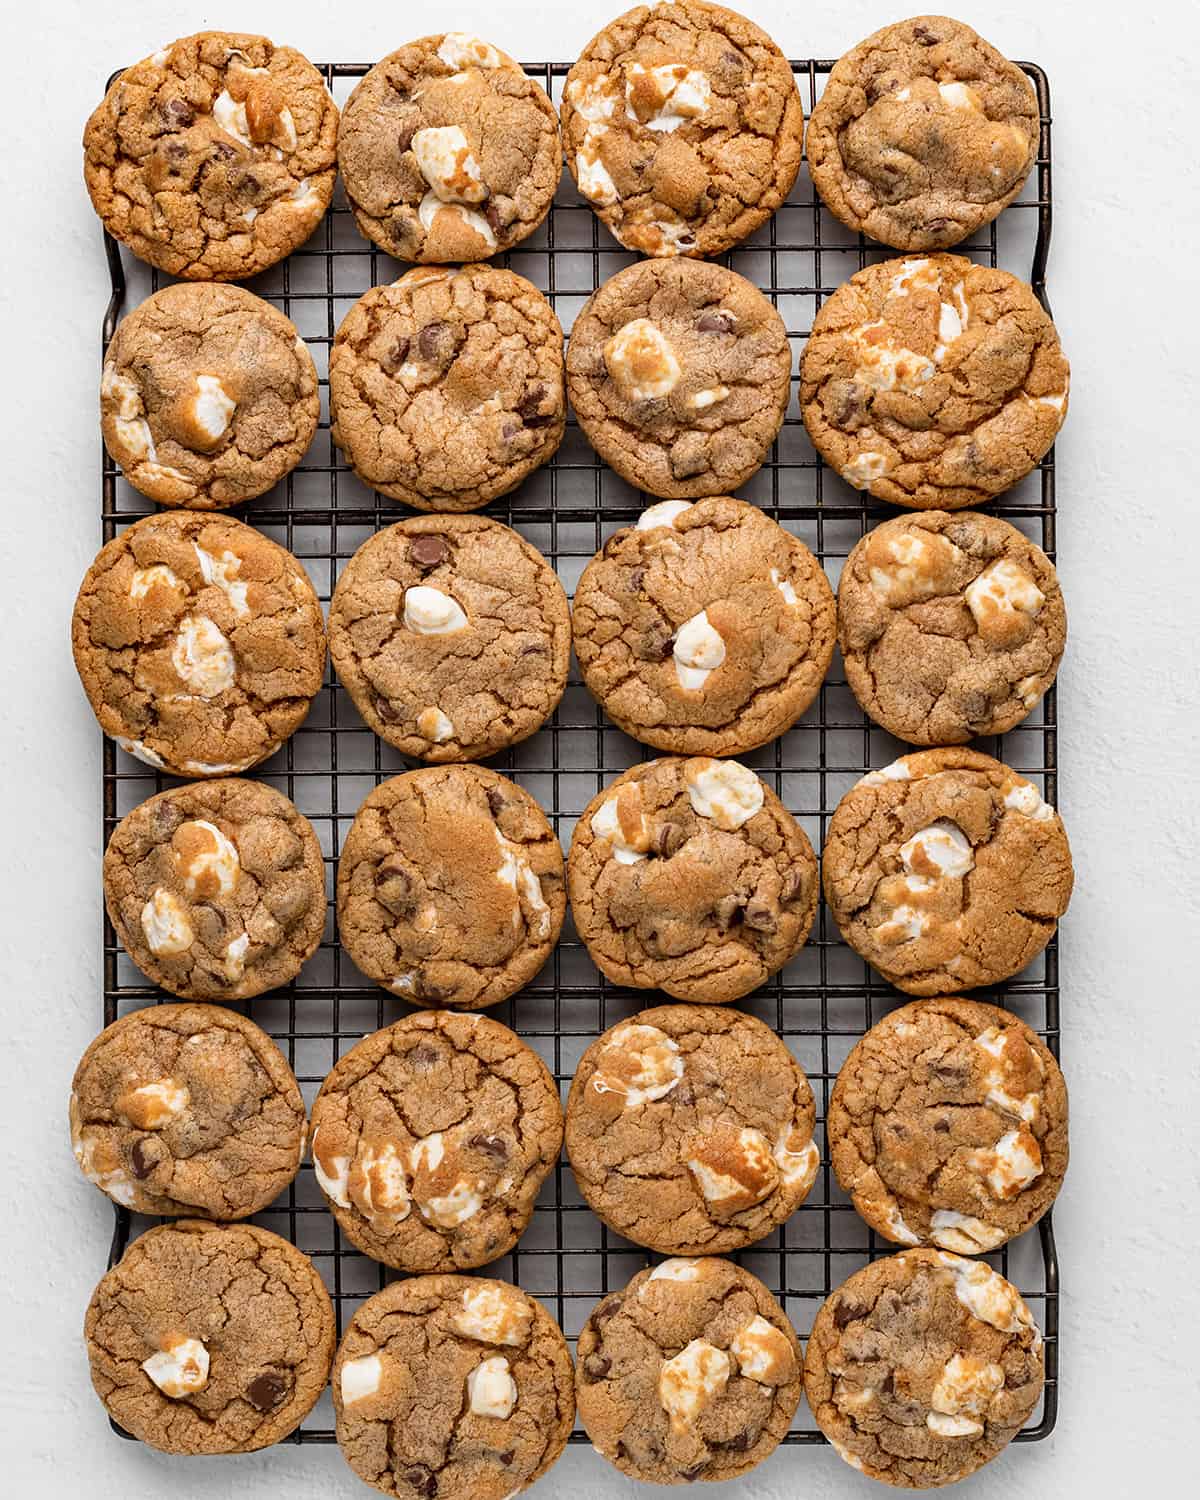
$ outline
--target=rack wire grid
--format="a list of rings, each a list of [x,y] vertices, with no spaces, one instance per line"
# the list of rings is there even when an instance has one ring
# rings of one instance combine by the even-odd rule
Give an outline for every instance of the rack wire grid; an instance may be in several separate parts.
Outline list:
[[[323,944],[292,985],[240,1006],[281,1045],[309,1102],[338,1057],[363,1036],[409,1011],[359,973],[338,946],[331,894],[339,851],[357,808],[376,784],[411,765],[365,726],[331,670],[303,728],[253,774],[286,793],[315,826],[324,851],[330,904]],[[299,556],[326,606],[338,571],[369,536],[402,516],[402,509],[364,487],[340,459],[329,436],[327,360],[337,327],[357,297],[406,269],[360,238],[339,189],[330,212],[307,245],[247,285],[294,320],[317,362],[322,398],[321,426],[305,461],[271,492],[239,509],[242,517]],[[806,947],[779,975],[739,1003],[782,1036],[809,1074],[818,1106],[818,1143],[837,1071],[858,1037],[904,998],[846,948],[823,904]],[[543,1301],[573,1343],[594,1302],[655,1258],[603,1226],[585,1205],[564,1158],[544,1184],[529,1228],[511,1254],[480,1271],[516,1282]],[[836,802],[860,776],[910,749],[873,726],[856,706],[837,656],[815,703],[788,734],[743,759],[776,790],[820,850]],[[804,167],[787,204],[753,236],[721,259],[765,291],[779,309],[798,353],[821,302],[855,271],[895,254],[842,227],[820,204]],[[590,557],[648,501],[599,462],[572,419],[557,457],[487,512],[514,527],[550,559],[569,594]],[[867,1229],[837,1185],[825,1154],[810,1197],[777,1232],[735,1257],[774,1291],[803,1338],[829,1292],[863,1263],[896,1250]],[[653,754],[608,723],[574,671],[559,709],[536,735],[491,761],[525,787],[546,810],[565,848],[585,804],[614,775]],[[835,587],[843,560],[870,526],[894,513],[828,471],[809,444],[794,397],[768,462],[740,492],[808,544]],[[568,919],[561,942],[537,980],[493,1012],[544,1058],[565,1095],[582,1052],[601,1031],[662,998],[610,985],[594,968]],[[636,257],[620,249],[566,177],[540,231],[499,259],[544,290],[566,330],[591,291]],[[396,1276],[343,1242],[306,1163],[291,1189],[255,1219],[310,1254],[330,1288],[340,1333],[359,1302]],[[1047,75],[1035,64],[1021,63],[1040,100],[1041,132],[1036,167],[1019,201],[956,252],[1029,278],[1043,305],[1051,226],[1051,125]],[[1043,1440],[1056,1425],[1059,1373],[1058,1267],[1050,1214],[1036,1228],[986,1259],[1021,1288],[1045,1334],[1046,1380],[1043,1399],[1017,1441]],[[1034,965],[1004,985],[978,993],[1017,1012],[1059,1053],[1059,959],[1056,939]],[[1023,726],[978,746],[1020,769],[1056,801],[1057,748],[1054,688]],[[1055,556],[1055,469],[1052,451],[1028,478],[990,507]],[[172,783],[104,741],[102,796],[104,841],[126,811]],[[104,922],[104,1021],[170,997],[144,981]],[[170,279],[130,259],[105,235],[113,291],[102,326],[105,349],[121,312]],[[103,541],[156,508],[130,487],[106,455],[102,463]],[[809,113],[833,62],[807,59],[791,63]],[[334,1442],[328,1391],[290,1442]],[[339,105],[369,65],[333,63],[319,68]],[[150,1223],[117,1208],[109,1263]],[[557,103],[569,64],[525,65]],[[824,1443],[803,1402],[786,1443]]]

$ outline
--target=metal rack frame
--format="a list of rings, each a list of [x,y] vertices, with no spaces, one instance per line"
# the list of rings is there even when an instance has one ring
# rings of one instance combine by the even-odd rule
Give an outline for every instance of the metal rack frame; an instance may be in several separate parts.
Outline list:
[[[371,533],[402,517],[403,510],[357,483],[328,437],[326,360],[337,326],[356,297],[404,269],[359,237],[340,193],[312,240],[248,286],[296,320],[319,366],[323,420],[305,461],[269,494],[237,511],[299,556],[327,605],[337,571]],[[866,1029],[903,998],[845,948],[823,903],[809,942],[795,961],[740,1005],[773,1026],[798,1056],[813,1085],[821,1127],[841,1060]],[[586,1208],[564,1159],[547,1179],[529,1230],[510,1255],[484,1270],[524,1286],[544,1301],[572,1342],[594,1302],[654,1258],[608,1230]],[[330,670],[306,725],[253,775],[282,789],[311,820],[323,845],[330,893],[342,837],[370,787],[410,765],[368,731]],[[779,792],[820,850],[836,801],[860,775],[908,749],[873,726],[856,707],[837,658],[818,698],[791,732],[744,759]],[[309,1101],[336,1058],[359,1038],[408,1010],[358,973],[337,944],[331,908],[321,948],[294,984],[242,1006],[282,1047]],[[634,520],[645,501],[598,461],[572,421],[557,457],[486,513],[515,527],[549,557],[570,593],[582,567],[613,530]],[[895,254],[843,229],[821,206],[804,169],[787,204],[746,243],[720,259],[762,287],[780,309],[794,345],[800,345],[823,298],[864,265]],[[809,1199],[778,1232],[733,1257],[764,1278],[804,1337],[823,1298],[861,1263],[896,1250],[867,1229],[838,1187],[826,1155]],[[573,674],[563,703],[540,733],[490,762],[526,786],[544,807],[566,847],[577,814],[609,776],[652,754],[609,725]],[[581,1052],[600,1031],[662,997],[612,986],[592,966],[568,919],[562,941],[538,979],[494,1012],[543,1056],[565,1093]],[[869,527],[895,512],[832,477],[809,445],[793,399],[772,456],[741,492],[805,541],[830,574]],[[592,290],[635,256],[620,250],[566,178],[547,220],[535,235],[497,260],[541,286],[565,323]],[[1040,100],[1041,136],[1036,166],[1021,200],[955,252],[1026,275],[1043,304],[1052,215],[1049,87],[1041,67],[1021,62]],[[343,1243],[306,1164],[289,1191],[255,1220],[297,1243],[312,1256],[330,1286],[340,1331],[358,1302],[395,1276]],[[1036,1229],[987,1259],[1022,1288],[1045,1334],[1046,1382],[1041,1406],[1016,1441],[1039,1441],[1056,1426],[1059,1376],[1059,1271],[1049,1214]],[[1018,1011],[1059,1055],[1059,958],[1056,938],[1029,971],[979,996]],[[1003,737],[978,743],[1038,782],[1052,803],[1057,789],[1056,699],[1053,687],[1028,722]],[[1055,555],[1055,471],[1053,450],[1030,477],[990,507]],[[104,840],[129,808],[172,783],[104,741],[102,794]],[[132,968],[106,918],[103,933],[103,1023],[145,1004],[169,999]],[[132,260],[105,234],[112,289],[102,328],[105,349],[123,309],[170,279]],[[156,507],[132,490],[105,454],[101,471],[103,541]],[[290,1442],[333,1442],[332,1411],[327,1394]],[[792,62],[809,113],[832,61]],[[370,65],[333,63],[318,68],[339,101]],[[117,1207],[109,1264],[146,1222]],[[569,64],[540,63],[525,68],[557,100]],[[803,1403],[787,1443],[824,1443]]]

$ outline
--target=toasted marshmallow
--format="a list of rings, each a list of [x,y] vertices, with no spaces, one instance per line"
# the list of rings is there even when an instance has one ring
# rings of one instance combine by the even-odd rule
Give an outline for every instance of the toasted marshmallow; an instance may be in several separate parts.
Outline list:
[[[671,344],[655,323],[647,318],[637,318],[624,325],[606,341],[603,350],[605,364],[614,383],[627,400],[637,402],[665,397],[675,388],[681,376],[681,366]]]
[[[194,942],[194,931],[185,911],[174,895],[164,887],[158,887],[143,907],[140,918],[144,937],[151,952],[159,957],[174,957],[186,952]]]
[[[764,803],[764,785],[750,769],[733,760],[717,760],[701,757],[687,760],[684,771],[690,803],[697,814],[711,819],[720,830],[733,831],[742,826],[760,811]]]

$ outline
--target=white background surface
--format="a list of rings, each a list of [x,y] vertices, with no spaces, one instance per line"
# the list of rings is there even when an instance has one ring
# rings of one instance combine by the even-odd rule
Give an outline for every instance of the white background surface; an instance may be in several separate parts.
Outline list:
[[[1064,1280],[1060,1424],[1051,1441],[1016,1449],[957,1491],[978,1500],[1012,1494],[1110,1497],[1195,1492],[1184,1440],[1196,1430],[1199,1110],[1196,735],[1200,725],[1195,546],[1197,449],[1196,280],[1200,18],[1193,4],[996,0],[954,8],[1007,54],[1042,62],[1053,85],[1056,217],[1049,281],[1058,324],[1073,367],[1072,412],[1059,444],[1059,548],[1072,634],[1060,682],[1061,804],[1076,855],[1077,893],[1063,932],[1064,1062],[1072,1092],[1072,1169],[1055,1215]],[[527,0],[460,0],[449,12],[320,0],[227,4],[9,0],[4,6],[3,300],[4,526],[4,838],[0,848],[8,1048],[3,1063],[0,1416],[5,1488],[10,1495],[155,1497],[366,1496],[334,1449],[284,1447],[242,1459],[175,1461],[113,1438],[89,1384],[78,1330],[112,1228],[109,1205],[78,1177],[66,1142],[65,1101],[74,1061],[95,1032],[99,1005],[99,737],[71,666],[67,627],[77,583],[98,545],[96,403],[99,318],[108,290],[99,232],[81,182],[79,135],[110,71],[178,35],[209,27],[261,31],[318,59],[373,60],[416,34],[446,28],[477,30],[520,58],[572,58],[621,3],[563,7]],[[744,0],[789,55],[836,55],[907,7],[861,0],[825,6]],[[740,1484],[704,1488],[704,1500],[884,1495],[825,1450],[785,1449]],[[624,1480],[587,1449],[573,1448],[535,1493],[600,1497],[663,1493]]]

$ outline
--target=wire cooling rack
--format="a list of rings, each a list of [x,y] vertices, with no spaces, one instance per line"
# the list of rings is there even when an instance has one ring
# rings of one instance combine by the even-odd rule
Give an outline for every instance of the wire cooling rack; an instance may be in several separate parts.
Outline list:
[[[365,726],[330,671],[305,726],[253,775],[285,792],[312,821],[325,854],[330,907],[322,945],[293,985],[239,1007],[277,1039],[309,1102],[338,1057],[363,1036],[409,1011],[362,976],[337,945],[331,895],[338,853],[358,806],[378,782],[411,766]],[[237,513],[300,557],[326,606],[337,574],[367,537],[403,516],[404,510],[365,488],[342,463],[329,436],[327,360],[336,329],[356,298],[406,269],[360,238],[340,192],[314,238],[282,264],[247,284],[297,323],[321,377],[322,421],[305,462],[269,493]],[[808,944],[785,970],[740,1004],[780,1033],[806,1070],[816,1096],[820,1134],[837,1070],[858,1038],[903,998],[844,946],[823,903]],[[564,1159],[547,1179],[529,1228],[513,1252],[484,1271],[519,1284],[544,1302],[573,1342],[594,1303],[653,1258],[601,1225],[585,1205]],[[743,759],[777,791],[820,850],[837,801],[861,775],[910,749],[873,726],[857,708],[837,656],[815,703],[787,735]],[[487,513],[513,526],[547,556],[570,594],[589,558],[648,502],[598,461],[572,420],[558,456]],[[765,291],[780,310],[797,355],[824,298],[861,267],[894,254],[846,230],[821,207],[804,167],[787,204],[746,243],[721,259]],[[804,1338],[828,1293],[865,1262],[896,1249],[870,1232],[839,1188],[825,1155],[808,1201],[775,1234],[734,1257],[769,1285]],[[608,724],[574,673],[558,711],[540,733],[491,761],[539,800],[567,849],[575,819],[613,775],[654,754]],[[612,986],[593,967],[568,918],[562,940],[540,976],[519,995],[493,1011],[545,1059],[565,1095],[582,1052],[601,1031],[663,997]],[[868,529],[894,512],[847,485],[822,465],[807,439],[793,394],[779,439],[759,474],[740,490],[814,550],[834,586],[847,553]],[[546,292],[566,330],[591,291],[635,257],[620,250],[566,178],[540,231],[500,259]],[[307,1164],[286,1194],[255,1219],[308,1252],[328,1283],[341,1332],[358,1303],[395,1276],[343,1242]],[[1030,280],[1043,303],[1051,224],[1050,96],[1044,71],[1025,62],[1041,107],[1041,149],[1023,196],[994,223],[957,250],[984,264],[1003,267]],[[1021,1288],[1046,1336],[1045,1396],[1017,1441],[1042,1440],[1056,1425],[1059,1372],[1058,1264],[1049,1214],[1034,1230],[987,1259]],[[977,993],[1018,1013],[1059,1052],[1059,959],[1056,939],[1034,965],[1003,986]],[[1034,780],[1056,802],[1057,754],[1055,691],[1052,687],[1030,719],[1006,736],[978,743]],[[990,507],[1055,555],[1055,472],[1052,452],[1028,478]],[[171,783],[104,741],[103,837],[131,808]],[[170,997],[148,984],[122,952],[104,921],[104,1021]],[[170,279],[127,257],[105,236],[113,292],[102,327],[105,348],[121,313]],[[156,507],[128,486],[106,455],[101,466],[104,541]],[[291,1442],[328,1443],[335,1439],[328,1391]],[[791,63],[808,113],[833,62],[810,60]],[[340,105],[368,64],[325,64],[319,69]],[[117,1208],[111,1258],[149,1223]],[[568,64],[525,66],[558,102]],[[787,1443],[824,1442],[803,1402]]]

